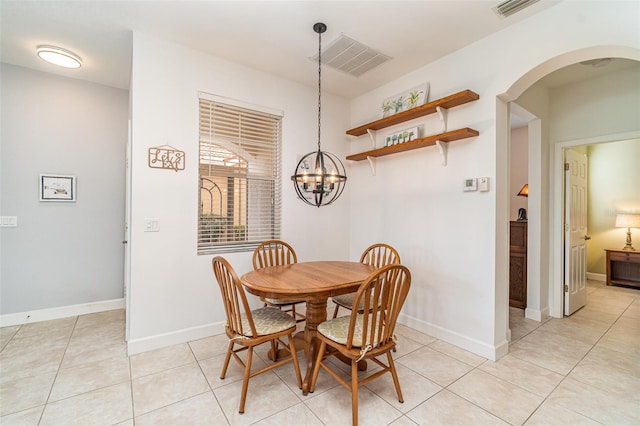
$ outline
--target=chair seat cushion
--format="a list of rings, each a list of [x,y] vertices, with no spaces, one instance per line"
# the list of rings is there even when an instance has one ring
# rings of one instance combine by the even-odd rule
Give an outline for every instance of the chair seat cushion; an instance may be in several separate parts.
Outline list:
[[[278,299],[268,298],[263,299],[268,303],[272,305],[284,306],[285,305],[291,305],[304,302],[304,300],[299,300],[295,301]]]
[[[320,333],[324,336],[340,344],[346,345],[351,315],[340,317],[323,322],[318,325],[317,330]],[[364,314],[357,314],[353,340],[352,345],[355,347],[362,347],[363,322]]]
[[[252,311],[253,318],[257,333],[260,336],[276,333],[283,331],[296,326],[296,322],[294,318],[289,315],[278,308],[272,307],[264,307]],[[243,329],[247,337],[253,337],[251,334],[251,329],[246,314],[242,314],[241,320]]]
[[[351,293],[347,294],[333,297],[332,300],[336,304],[348,309],[353,309],[353,304],[355,299],[356,293]],[[364,307],[364,298],[362,298],[358,306],[358,311],[363,311]],[[373,294],[372,297],[372,303],[373,305]]]

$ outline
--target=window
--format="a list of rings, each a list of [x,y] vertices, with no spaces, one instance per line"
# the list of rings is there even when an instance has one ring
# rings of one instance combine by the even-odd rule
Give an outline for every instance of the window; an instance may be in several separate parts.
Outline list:
[[[261,241],[280,238],[281,199],[280,166],[281,152],[281,130],[282,114],[231,100],[201,93],[199,101],[199,183],[198,254],[205,254],[253,250]]]

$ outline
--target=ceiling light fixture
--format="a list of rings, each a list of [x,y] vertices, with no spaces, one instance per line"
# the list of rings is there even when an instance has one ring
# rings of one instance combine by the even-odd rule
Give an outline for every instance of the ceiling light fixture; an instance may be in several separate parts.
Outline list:
[[[307,204],[318,207],[331,204],[340,196],[344,189],[347,178],[343,163],[333,154],[321,151],[321,34],[325,32],[327,28],[324,23],[317,23],[312,27],[318,35],[319,42],[318,51],[318,132],[317,151],[308,153],[298,162],[295,172],[291,177],[298,197]]]
[[[42,45],[37,47],[37,55],[43,60],[52,64],[67,68],[79,68],[82,64],[81,58],[72,52],[59,47],[47,45]]]

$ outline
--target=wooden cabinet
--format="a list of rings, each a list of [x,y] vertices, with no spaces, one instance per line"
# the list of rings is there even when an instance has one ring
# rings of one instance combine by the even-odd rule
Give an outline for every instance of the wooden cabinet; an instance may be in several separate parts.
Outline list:
[[[441,118],[446,129],[446,110],[453,107],[477,100],[479,95],[468,89],[455,94],[429,102],[423,105],[375,121],[349,130],[345,133],[354,136],[360,136],[369,133],[375,142],[374,132],[394,125],[437,112],[441,114]],[[347,156],[348,160],[360,161],[373,157],[378,157],[433,145],[440,143],[446,143],[479,135],[479,131],[469,128],[463,128],[458,130],[444,131],[438,134],[428,136],[408,142],[379,148],[368,151]]]
[[[527,221],[511,221],[509,237],[510,241],[509,296],[509,306],[525,309],[527,304]]]
[[[638,287],[640,288],[640,251],[635,251],[615,249],[605,249],[606,253],[606,285],[620,285]]]

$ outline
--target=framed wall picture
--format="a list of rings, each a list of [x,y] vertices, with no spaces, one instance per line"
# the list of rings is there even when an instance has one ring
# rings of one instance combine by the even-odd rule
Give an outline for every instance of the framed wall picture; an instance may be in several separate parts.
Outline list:
[[[40,201],[43,202],[49,201],[58,202],[76,202],[76,177],[69,175],[47,174],[40,174],[39,187]]]

